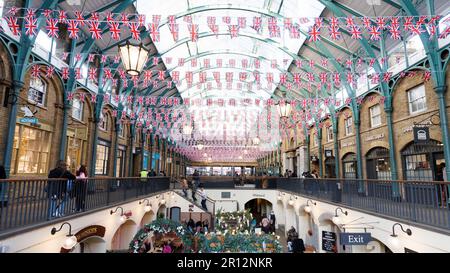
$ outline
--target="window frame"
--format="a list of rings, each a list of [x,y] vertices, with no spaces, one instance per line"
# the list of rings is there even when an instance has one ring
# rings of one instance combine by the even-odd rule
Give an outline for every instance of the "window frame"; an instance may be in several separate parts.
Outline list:
[[[72,104],[72,118],[73,118],[79,121],[83,121],[84,109],[84,104],[80,99],[79,97],[75,97]],[[80,105],[79,112],[80,112],[80,116],[79,117],[74,115],[74,109],[79,109],[74,107],[74,102],[77,101],[78,101]]]
[[[344,119],[345,136],[348,136],[353,134],[353,117],[351,116],[347,117],[349,118]],[[350,119],[350,123],[348,123],[349,121]],[[350,128],[351,130],[348,129]]]
[[[104,131],[108,131],[108,115],[105,113],[101,112],[100,116],[100,120],[98,126],[100,130]]]
[[[423,84],[421,84],[409,89],[406,91],[407,95],[408,105],[409,113],[410,115],[414,115],[420,113],[421,113],[427,110],[427,105],[426,94],[425,85]],[[412,101],[411,97],[413,92],[418,90],[423,90],[423,96]],[[422,102],[421,100],[423,100],[423,102],[424,108],[420,109],[417,108],[418,110],[413,111],[413,104],[417,102],[416,106]]]
[[[369,112],[371,124],[371,128],[373,128],[382,125],[381,111],[381,107],[380,104],[376,104],[370,107],[369,108]],[[379,113],[375,116],[373,113],[374,108],[375,109],[377,108],[379,109]],[[377,124],[374,123],[374,117],[379,117],[379,123]]]
[[[326,128],[327,132],[327,142],[330,142],[334,140],[334,134],[332,126],[326,127],[327,129]],[[331,139],[330,136],[330,132],[331,134]]]
[[[45,107],[46,102],[47,88],[47,83],[39,76],[35,78],[31,78],[30,83],[28,90],[27,97],[28,101],[29,101],[36,104],[36,105],[41,107]],[[33,90],[37,92],[43,93],[42,98],[42,102],[39,102],[30,97],[30,91]],[[43,92],[33,87],[32,86],[32,82],[35,80],[40,80],[43,84]]]

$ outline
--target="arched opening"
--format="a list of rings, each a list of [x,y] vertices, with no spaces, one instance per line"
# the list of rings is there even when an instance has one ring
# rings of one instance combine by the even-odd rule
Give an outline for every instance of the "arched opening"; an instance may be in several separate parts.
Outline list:
[[[281,231],[285,231],[285,226],[286,221],[285,216],[285,211],[283,203],[281,200],[278,200],[277,204],[276,205],[277,210],[276,210],[278,214],[276,216],[278,220],[277,221],[275,227]]]
[[[105,253],[106,251],[106,243],[102,238],[95,236],[96,237],[91,237],[84,240],[78,243],[74,248],[72,252],[73,253]]]
[[[289,204],[288,205],[286,209],[286,231],[290,230],[293,227],[296,231],[298,234],[298,218],[295,212],[294,206]]]
[[[153,211],[151,209],[148,213],[147,211],[142,218],[141,223],[140,221],[140,226],[141,228],[147,224],[148,224],[152,221],[154,220],[154,216],[155,216]]]
[[[181,208],[179,207],[171,207],[170,210],[170,219],[177,222],[181,222]]]
[[[430,139],[427,143],[416,143],[412,142],[405,146],[405,148],[401,151],[404,179],[407,180],[413,180],[428,181],[432,180],[437,181],[443,181],[443,165],[440,165],[445,162],[442,143],[438,141]]]
[[[167,207],[165,205],[161,205],[158,210],[157,213],[157,218],[165,218],[167,213],[167,211],[166,213]]]
[[[336,174],[335,157],[333,156],[329,157],[327,157],[325,161],[325,177],[328,178],[336,178]]]
[[[111,246],[111,250],[115,251],[120,250],[128,250],[129,246],[130,243],[136,233],[137,226],[135,222],[131,220],[128,220],[119,227],[115,233],[112,239]]]
[[[389,152],[388,148],[380,147],[375,147],[370,150],[366,155],[366,169],[367,179],[391,180],[391,170]]]
[[[357,163],[356,154],[354,153],[348,153],[342,158],[343,172],[343,176],[344,178],[348,178],[355,179],[357,175]]]
[[[244,207],[245,209],[249,209],[254,219],[256,219],[257,223],[260,223],[261,221],[264,216],[269,217],[270,214],[273,209],[273,206],[271,202],[265,199],[259,198],[254,198],[256,199],[252,199],[245,203]]]

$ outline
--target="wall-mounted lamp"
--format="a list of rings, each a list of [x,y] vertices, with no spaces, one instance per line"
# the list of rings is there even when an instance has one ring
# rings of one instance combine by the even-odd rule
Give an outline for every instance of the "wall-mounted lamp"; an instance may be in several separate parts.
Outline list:
[[[396,234],[395,233],[395,226],[399,225],[401,229],[401,231],[405,233],[409,236],[413,235],[412,234],[412,231],[408,228],[405,230],[402,225],[403,224],[397,223],[395,223],[392,228],[392,234],[390,236],[392,237],[391,240],[394,245],[397,246],[399,245],[398,235]]]
[[[282,199],[282,195],[280,192],[277,197],[277,198],[280,202]]]
[[[117,207],[114,211],[112,210],[110,211],[110,215],[111,215],[117,212],[117,210],[121,209],[119,210],[121,210],[120,219],[121,222],[125,222],[127,218],[125,214],[124,216],[123,208],[119,206],[120,207]]]
[[[51,233],[53,235],[58,232],[61,231],[62,227],[67,224],[69,227],[69,233],[66,235],[67,237],[63,245],[63,248],[66,249],[71,249],[76,245],[77,241],[77,240],[76,236],[72,234],[71,230],[71,226],[70,223],[66,222],[65,222],[59,227],[61,228],[57,229],[54,227],[52,228]]]
[[[174,199],[175,197],[175,193],[173,191],[171,194],[171,198]]]
[[[348,214],[348,212],[343,210],[341,207],[337,207],[339,208],[336,208],[335,212],[335,216],[332,218],[332,222],[336,225],[340,225],[341,224],[341,220],[339,216],[338,215],[338,210],[342,212],[343,214],[347,216]]]
[[[161,200],[159,201],[159,205],[164,205],[166,202],[165,198],[164,200],[164,195],[163,195]]]
[[[313,207],[309,206],[309,202],[310,202],[314,205],[316,205],[316,202],[311,201],[313,200],[308,199],[305,208],[304,206],[304,211],[307,213],[311,213],[312,209],[312,208]]]
[[[146,206],[145,204],[144,211],[147,212],[148,212],[152,210],[152,204],[151,206],[150,201],[149,199],[145,199],[141,201],[139,201],[139,204],[141,204],[145,202],[146,200]]]
[[[291,196],[288,202],[289,205],[292,206],[294,205],[294,200],[292,198],[292,196]]]

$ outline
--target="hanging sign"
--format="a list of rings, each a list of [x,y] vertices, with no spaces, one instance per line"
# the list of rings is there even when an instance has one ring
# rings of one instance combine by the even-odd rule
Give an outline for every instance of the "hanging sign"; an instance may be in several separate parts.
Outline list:
[[[340,233],[340,245],[366,245],[372,240],[371,235],[371,233]]]
[[[332,157],[332,150],[325,150],[325,157]]]
[[[414,136],[414,142],[417,143],[427,143],[429,140],[430,139],[429,134],[429,128],[427,127],[415,127],[413,128]]]

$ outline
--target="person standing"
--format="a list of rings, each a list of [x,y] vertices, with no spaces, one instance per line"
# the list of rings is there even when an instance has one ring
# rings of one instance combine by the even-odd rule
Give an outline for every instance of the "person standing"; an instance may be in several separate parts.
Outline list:
[[[269,217],[270,222],[270,226],[271,232],[275,232],[276,218],[274,211],[272,210]]]
[[[202,208],[206,211],[207,211],[206,200],[207,200],[207,196],[205,191],[203,187],[200,187],[200,189],[199,193],[202,200],[201,201]]]
[[[188,183],[186,177],[183,177],[182,181],[181,179],[181,184],[182,190],[184,194],[184,197],[187,198],[188,194],[187,189],[188,191]]]
[[[84,211],[85,209],[85,200],[87,189],[87,182],[88,184],[87,175],[87,171],[86,166],[82,165],[81,165],[79,169],[76,173],[76,179],[74,189],[74,193],[76,200],[76,211]]]
[[[270,232],[270,222],[266,215],[267,214],[264,214],[262,219],[261,221],[262,231],[267,234]]]
[[[57,162],[57,167],[49,172],[48,178],[53,179],[48,181],[48,185],[47,189],[49,202],[48,211],[48,221],[53,217],[64,216],[64,211],[65,201],[67,197],[67,185],[72,180],[76,179],[75,175],[74,175],[67,170],[68,165],[65,161],[61,160]]]

